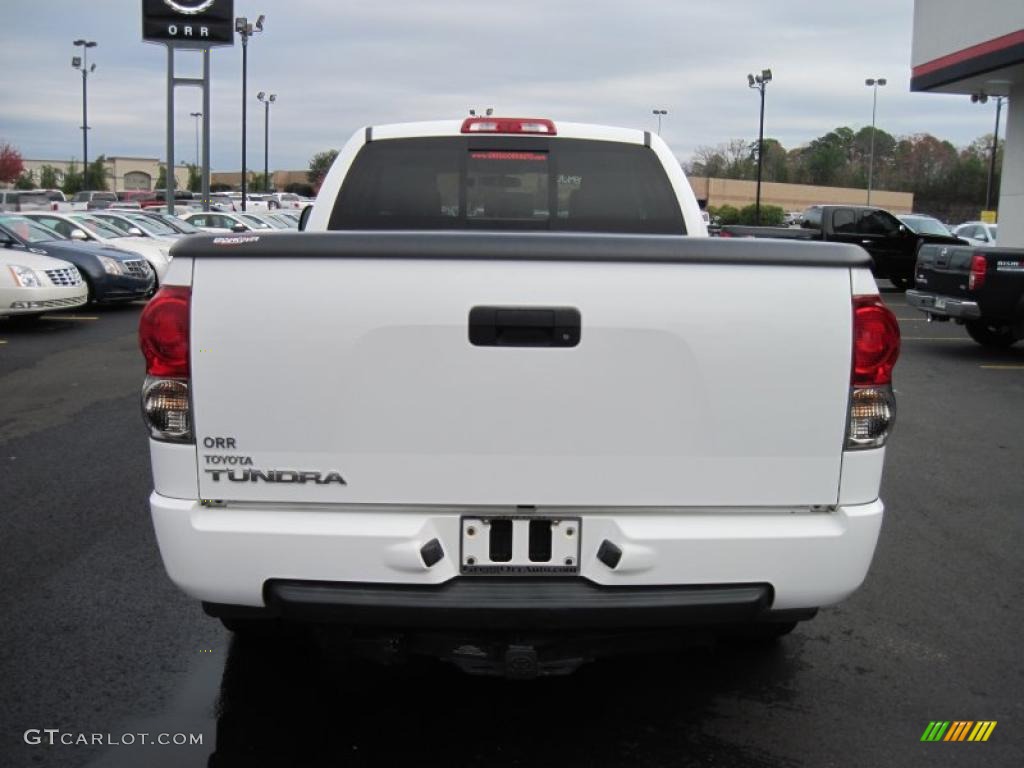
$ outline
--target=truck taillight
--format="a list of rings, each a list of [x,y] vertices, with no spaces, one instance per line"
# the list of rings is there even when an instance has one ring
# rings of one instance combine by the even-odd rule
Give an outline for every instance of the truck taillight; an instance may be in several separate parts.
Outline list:
[[[556,135],[557,133],[554,123],[550,119],[529,118],[475,117],[471,117],[464,120],[461,127],[461,133],[495,133]]]
[[[139,333],[140,347],[145,358],[147,375],[142,394],[142,407],[144,418],[153,438],[166,441],[193,442],[191,418],[189,374],[189,325],[191,290],[187,287],[163,286],[143,310],[140,320]]]
[[[987,261],[986,257],[981,254],[975,254],[972,258],[970,270],[968,286],[969,290],[977,290],[983,287],[986,279]]]
[[[884,445],[895,421],[895,402],[891,386],[893,368],[899,355],[900,337],[898,321],[877,295],[853,297],[853,353],[849,415],[846,439],[846,449],[876,448]]]

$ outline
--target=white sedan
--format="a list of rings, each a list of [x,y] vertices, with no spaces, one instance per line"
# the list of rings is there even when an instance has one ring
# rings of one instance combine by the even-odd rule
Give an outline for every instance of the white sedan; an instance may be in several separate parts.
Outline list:
[[[987,246],[995,246],[997,235],[997,224],[990,224],[980,221],[972,221],[960,225],[955,228],[954,234],[966,240],[972,245]]]
[[[86,304],[88,289],[78,269],[73,265],[65,261],[23,250],[3,249],[0,253],[0,316],[23,317],[37,317],[45,312],[76,307]],[[0,231],[0,241],[7,236]]]
[[[180,218],[194,226],[207,231],[216,233],[257,231],[263,233],[278,231],[259,216],[242,212],[229,213],[225,212],[193,212]]]
[[[137,234],[128,234],[91,214],[81,213],[61,214],[57,213],[35,212],[26,215],[64,237],[75,240],[100,242],[143,257],[151,266],[156,275],[158,283],[162,283],[171,259],[169,252],[174,240],[146,236],[139,229]]]

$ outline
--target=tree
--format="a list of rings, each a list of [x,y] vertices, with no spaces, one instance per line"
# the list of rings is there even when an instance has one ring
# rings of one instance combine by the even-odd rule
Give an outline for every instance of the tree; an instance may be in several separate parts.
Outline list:
[[[14,181],[14,188],[22,190],[30,190],[35,188],[33,171],[25,171]]]
[[[712,178],[719,178],[723,176],[726,165],[726,160],[719,147],[699,146],[694,153],[694,158],[686,169],[690,175]]]
[[[788,153],[778,140],[770,138],[765,138],[763,144],[764,158],[762,166],[762,181],[786,182],[788,178]],[[750,142],[749,151],[749,159],[753,176],[756,179],[757,152],[758,148],[757,140]]]
[[[166,165],[159,165],[158,176],[156,183],[155,189],[167,189],[167,172]]]
[[[779,206],[762,204],[760,207],[760,224],[766,226],[777,226],[783,223],[785,214],[784,210]],[[757,205],[751,204],[739,211],[739,224],[752,225],[757,223]]]
[[[187,164],[188,176],[187,189],[192,192],[201,192],[202,188],[202,175],[198,166],[194,164]]]
[[[24,170],[24,166],[20,152],[6,141],[0,144],[0,182],[13,182],[21,175]]]
[[[709,213],[718,219],[721,225],[739,224],[740,217],[740,213],[738,209],[728,204],[725,204],[717,208],[713,208],[709,206]]]
[[[64,181],[61,188],[66,195],[71,196],[84,189],[84,181],[83,176],[79,171],[76,161],[70,161],[67,170],[64,175]]]
[[[258,172],[253,171],[249,173],[249,179],[248,183],[250,191],[254,192],[259,191],[265,192],[269,191],[268,181],[270,177]]]
[[[106,159],[104,155],[99,155],[93,162],[89,164],[85,172],[84,184],[86,189],[98,191],[105,191],[108,189],[107,184],[108,171],[106,165]]]
[[[315,154],[310,161],[307,176],[309,183],[318,191],[329,169],[338,155],[338,151],[333,149]]]
[[[47,164],[40,167],[39,172],[39,186],[44,189],[57,189],[60,185],[59,174],[56,168]]]

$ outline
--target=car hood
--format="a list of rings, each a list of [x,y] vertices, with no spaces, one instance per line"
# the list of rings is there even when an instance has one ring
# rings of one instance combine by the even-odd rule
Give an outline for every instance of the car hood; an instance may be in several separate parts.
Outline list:
[[[20,252],[26,252],[66,260],[80,266],[84,263],[97,264],[96,256],[101,254],[106,255],[114,255],[111,249],[98,248],[96,243],[83,243],[61,240],[59,241],[47,241],[42,243],[26,244],[17,249],[12,249],[5,253]]]
[[[67,261],[49,256],[43,255],[31,249],[11,248],[7,249],[0,249],[0,268],[16,264],[36,270],[48,270],[66,268],[71,265]]]

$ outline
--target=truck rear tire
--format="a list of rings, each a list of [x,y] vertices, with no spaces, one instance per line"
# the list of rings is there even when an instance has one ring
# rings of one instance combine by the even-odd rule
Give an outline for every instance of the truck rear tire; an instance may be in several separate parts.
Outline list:
[[[1013,345],[1019,338],[1012,327],[1007,325],[996,325],[980,320],[965,322],[965,328],[972,339],[984,347],[996,349],[1006,349]]]

